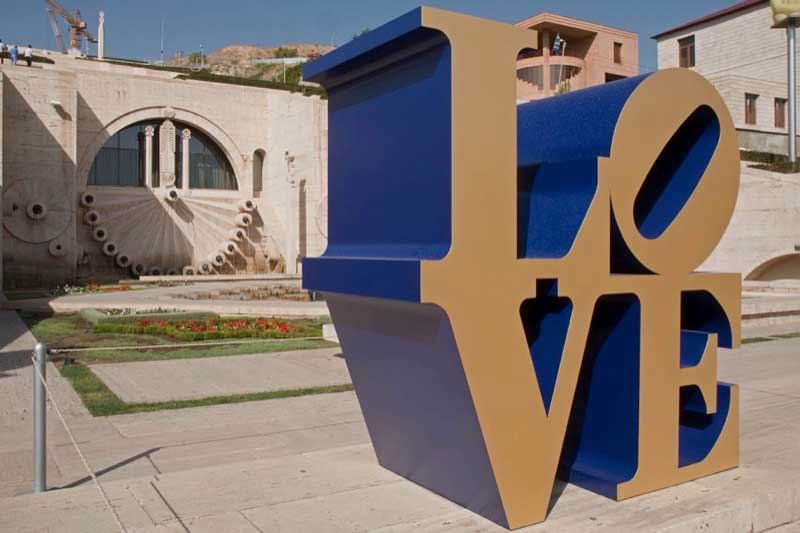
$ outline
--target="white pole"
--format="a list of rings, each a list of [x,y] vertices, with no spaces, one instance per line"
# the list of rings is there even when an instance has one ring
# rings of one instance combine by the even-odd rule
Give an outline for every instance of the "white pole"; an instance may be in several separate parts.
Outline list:
[[[797,84],[796,61],[796,29],[794,19],[787,28],[788,64],[788,93],[789,107],[788,111],[789,119],[789,163],[794,164],[797,160],[797,126],[796,122],[797,112]]]
[[[163,65],[164,63],[164,35],[165,17],[162,16],[161,33],[160,54],[160,64]]]
[[[38,493],[46,491],[46,410],[45,387],[43,381],[46,377],[46,363],[47,359],[46,346],[42,343],[36,343],[34,350],[34,358],[35,364],[33,369],[34,395],[34,455],[35,481],[34,492]]]
[[[563,59],[565,56],[565,52],[567,44],[567,42],[562,39],[562,61],[560,65],[559,72],[557,91],[559,90],[558,87],[561,83],[562,74],[563,70]]]

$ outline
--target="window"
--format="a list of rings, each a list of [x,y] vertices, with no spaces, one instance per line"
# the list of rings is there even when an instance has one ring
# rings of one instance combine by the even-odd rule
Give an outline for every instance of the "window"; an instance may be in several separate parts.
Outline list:
[[[759,97],[758,95],[746,93],[745,96],[745,123],[749,125],[757,125],[757,101]]]
[[[690,68],[695,66],[695,36],[689,36],[678,41],[679,49],[679,66],[682,68]]]
[[[236,178],[232,168],[227,158],[221,149],[209,138],[201,132],[193,129],[189,144],[189,155],[190,189],[213,189],[234,190],[238,189]],[[176,167],[181,168],[180,160],[176,159]]]
[[[146,158],[145,128],[150,125],[155,129],[152,141],[152,182],[154,187],[159,187],[159,129],[162,121],[144,121],[123,129],[110,138],[97,154],[90,170],[88,183],[91,185],[144,187],[147,183],[145,162]],[[175,168],[176,186],[181,187],[183,180],[182,171],[183,145],[180,133],[185,127],[192,131],[189,143],[189,158],[190,188],[234,190],[238,188],[235,174],[224,152],[213,140],[200,131],[185,124],[173,121],[176,129],[175,150]]]
[[[154,146],[158,146],[158,122],[141,122],[128,127],[121,130],[111,137],[99,151],[90,170],[88,183],[92,185],[145,187],[145,128],[151,124],[155,129],[153,140]],[[156,148],[153,154],[153,168],[155,173],[158,168],[158,156]]]
[[[786,111],[787,99],[781,98],[775,98],[774,107],[775,105],[775,128],[786,128]]]
[[[622,64],[622,47],[623,47],[622,43],[615,42],[614,45],[614,62],[618,64]]]

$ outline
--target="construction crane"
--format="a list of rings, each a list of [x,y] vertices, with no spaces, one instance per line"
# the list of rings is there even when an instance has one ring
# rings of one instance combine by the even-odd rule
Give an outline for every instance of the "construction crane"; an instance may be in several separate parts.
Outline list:
[[[56,13],[62,17],[70,26],[70,49],[78,54],[82,53],[84,38],[87,42],[96,43],[97,41],[87,29],[87,23],[81,18],[81,14],[79,8],[76,12],[74,16],[69,14],[56,0],[44,0],[47,6],[47,10],[54,33],[60,49],[62,53],[68,53],[65,45],[55,17]]]

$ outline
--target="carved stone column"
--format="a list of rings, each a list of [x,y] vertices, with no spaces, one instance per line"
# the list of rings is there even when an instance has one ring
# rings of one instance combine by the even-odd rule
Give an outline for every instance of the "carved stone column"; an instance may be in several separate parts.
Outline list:
[[[182,190],[189,190],[190,186],[190,143],[191,133],[190,129],[186,128],[182,130],[181,138],[182,136],[182,168]]]
[[[299,243],[298,202],[299,204],[298,187],[298,181],[295,176],[295,158],[287,151],[285,155],[287,166],[287,179],[286,222],[286,274],[298,274],[298,269]]]
[[[171,120],[165,120],[159,128],[159,139],[160,149],[159,167],[160,187],[164,188],[174,186],[175,180],[175,146],[176,132],[174,124]]]
[[[154,127],[150,125],[146,126],[144,131],[145,137],[145,184],[148,188],[152,188],[153,182],[153,170],[152,165],[153,157],[152,159],[153,151],[153,138],[155,131]]]

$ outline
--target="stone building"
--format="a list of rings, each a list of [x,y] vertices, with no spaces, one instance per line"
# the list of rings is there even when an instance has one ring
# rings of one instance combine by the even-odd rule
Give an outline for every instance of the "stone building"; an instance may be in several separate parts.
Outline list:
[[[548,13],[542,13],[518,23],[516,25],[539,31],[538,49],[523,52],[518,61],[518,99],[522,101],[536,100],[571,90],[581,89],[636,75],[638,74],[638,35],[627,31]],[[563,45],[554,48],[557,38],[563,41]]]
[[[175,73],[51,54],[56,64],[35,64],[31,67],[0,66],[0,181],[3,195],[2,266],[4,288],[50,286],[71,282],[116,280],[142,274],[191,273],[297,273],[303,255],[319,255],[326,246],[327,101],[317,96],[231,84],[179,79]]]
[[[726,101],[739,133],[740,145],[746,149],[786,154],[788,137],[787,102],[787,52],[785,31],[773,29],[772,11],[768,0],[746,0],[709,15],[663,32],[653,37],[657,41],[659,69],[679,67],[691,68],[711,81]]]

